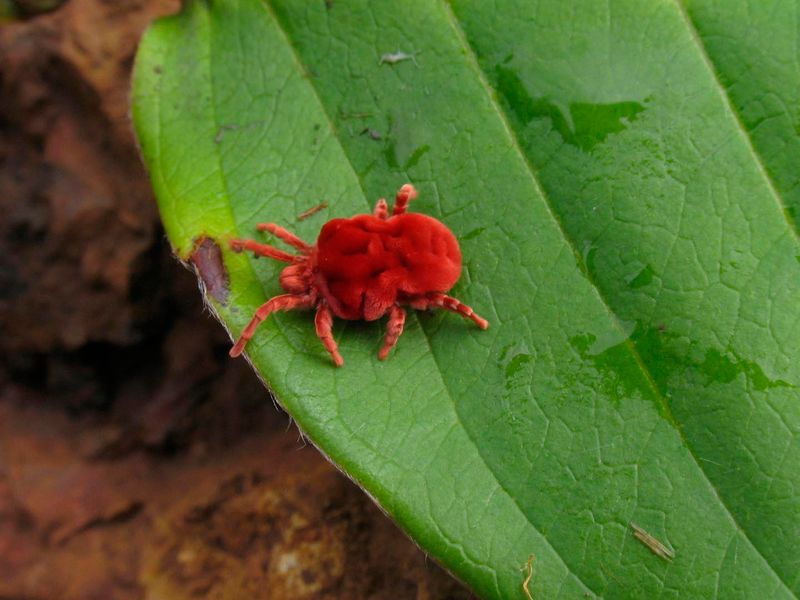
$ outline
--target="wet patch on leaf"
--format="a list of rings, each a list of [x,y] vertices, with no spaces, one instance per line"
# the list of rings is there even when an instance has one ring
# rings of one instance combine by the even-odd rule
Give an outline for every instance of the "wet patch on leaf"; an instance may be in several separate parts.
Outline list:
[[[635,101],[626,101],[610,103],[599,103],[577,102],[565,106],[557,104],[545,96],[535,98],[529,93],[517,72],[502,64],[495,66],[497,90],[514,116],[525,125],[537,118],[547,118],[566,143],[576,146],[585,151],[589,151],[598,144],[604,142],[610,134],[621,132],[645,110],[645,104]]]
[[[632,278],[628,283],[629,287],[632,289],[638,289],[646,286],[651,283],[654,277],[654,271],[648,264]]]
[[[706,352],[704,361],[699,366],[700,370],[713,382],[730,383],[740,374],[744,374],[756,390],[761,391],[771,388],[782,387],[795,388],[791,383],[778,379],[770,379],[756,362],[742,359],[736,360],[730,358],[727,354],[723,354],[713,348]]]

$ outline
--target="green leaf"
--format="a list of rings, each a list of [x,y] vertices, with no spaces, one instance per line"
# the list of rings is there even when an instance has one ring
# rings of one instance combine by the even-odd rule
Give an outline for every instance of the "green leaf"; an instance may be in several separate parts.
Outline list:
[[[212,306],[235,335],[261,302],[277,293],[280,264],[228,252],[229,237],[256,237],[255,223],[273,220],[312,242],[324,220],[366,212],[409,180],[421,191],[411,209],[441,218],[461,239],[465,270],[453,293],[492,322],[484,332],[450,314],[412,314],[397,348],[385,363],[375,358],[384,331],[378,323],[337,322],[335,334],[347,364],[335,370],[318,340],[309,313],[278,314],[263,324],[247,349],[254,366],[310,438],[379,502],[423,547],[485,598],[522,598],[527,557],[534,556],[531,592],[535,598],[738,598],[796,598],[800,593],[800,308],[800,247],[794,216],[800,202],[797,2],[589,0],[411,2],[200,0],[188,2],[182,14],[155,23],[141,44],[134,83],[134,118],[170,241],[181,257],[219,245],[228,279],[204,265]],[[675,553],[671,562],[657,556],[631,532],[633,522]],[[329,208],[299,222],[296,215],[324,201]],[[388,63],[384,56],[401,51],[414,59]]]

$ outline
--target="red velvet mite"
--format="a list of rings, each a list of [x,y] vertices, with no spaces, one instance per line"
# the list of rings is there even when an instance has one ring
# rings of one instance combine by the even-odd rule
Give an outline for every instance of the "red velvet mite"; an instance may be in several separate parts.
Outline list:
[[[408,305],[415,309],[444,308],[470,319],[483,329],[488,328],[488,322],[474,313],[470,307],[445,294],[459,280],[461,269],[461,252],[454,234],[442,223],[433,217],[406,212],[408,203],[418,196],[412,184],[406,184],[397,193],[391,217],[385,199],[379,199],[373,213],[358,215],[349,219],[335,218],[323,225],[315,246],[309,245],[287,230],[273,223],[257,224],[258,231],[268,231],[300,251],[297,256],[251,240],[231,239],[230,248],[237,252],[248,250],[255,254],[290,263],[281,273],[279,281],[286,293],[272,298],[259,308],[230,352],[232,358],[240,355],[259,324],[273,311],[316,308],[316,332],[337,366],[342,366],[343,361],[331,332],[334,315],[344,319],[373,321],[389,313],[384,343],[378,354],[378,359],[384,360],[401,335],[406,314],[401,305]]]

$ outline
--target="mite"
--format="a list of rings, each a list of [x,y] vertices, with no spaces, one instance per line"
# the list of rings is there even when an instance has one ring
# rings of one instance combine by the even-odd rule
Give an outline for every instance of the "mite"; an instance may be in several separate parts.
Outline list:
[[[268,231],[300,252],[294,254],[248,239],[231,239],[230,246],[234,252],[246,251],[288,263],[281,273],[279,281],[286,294],[273,297],[259,308],[229,353],[233,357],[239,356],[259,325],[271,312],[283,310],[316,309],[315,324],[317,334],[337,367],[344,363],[332,334],[333,316],[349,320],[375,320],[389,314],[384,342],[377,356],[384,361],[403,331],[406,314],[403,305],[421,310],[443,308],[470,319],[483,329],[488,328],[488,322],[476,314],[471,308],[445,293],[458,281],[461,270],[461,252],[455,236],[443,223],[427,215],[406,212],[409,202],[418,196],[412,184],[405,184],[397,193],[391,216],[385,199],[379,199],[373,213],[331,220],[323,226],[315,245],[309,245],[287,230],[273,223],[257,224],[258,231]]]

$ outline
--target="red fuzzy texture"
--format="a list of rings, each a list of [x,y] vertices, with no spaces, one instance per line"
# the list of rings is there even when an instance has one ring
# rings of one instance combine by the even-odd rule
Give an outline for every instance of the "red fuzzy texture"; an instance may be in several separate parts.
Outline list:
[[[407,213],[383,220],[371,215],[361,215],[348,219],[334,219],[323,226],[317,242],[318,285],[333,313],[343,319],[372,321],[384,315],[394,303],[407,297],[430,292],[445,292],[455,284],[461,273],[461,253],[456,238],[446,226],[432,217],[415,213]]]
[[[257,230],[271,233],[299,251],[296,255],[253,240],[230,239],[230,248],[236,252],[249,251],[258,256],[263,256],[290,263],[280,274],[280,284],[287,293],[272,298],[259,307],[230,352],[231,356],[240,355],[260,323],[273,312],[283,310],[316,309],[315,324],[317,335],[337,366],[344,363],[333,335],[333,318],[372,321],[388,314],[384,343],[377,355],[380,360],[385,360],[402,333],[406,317],[403,304],[419,310],[444,309],[471,320],[483,330],[490,325],[467,305],[445,294],[458,280],[461,270],[461,252],[455,236],[442,222],[425,215],[407,213],[408,204],[418,196],[414,186],[406,183],[397,193],[391,215],[386,201],[380,198],[372,215],[362,214],[349,219],[334,219],[324,225],[315,245],[311,246],[286,229],[274,223],[258,223]]]

